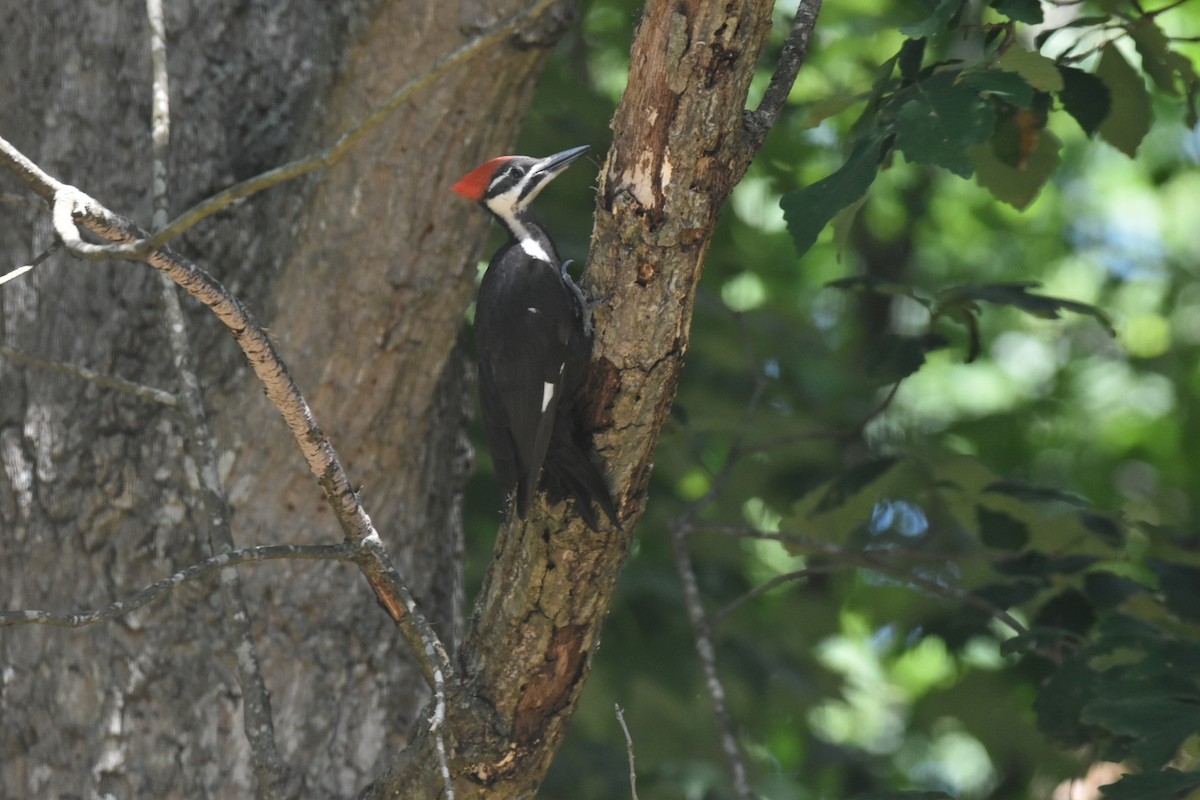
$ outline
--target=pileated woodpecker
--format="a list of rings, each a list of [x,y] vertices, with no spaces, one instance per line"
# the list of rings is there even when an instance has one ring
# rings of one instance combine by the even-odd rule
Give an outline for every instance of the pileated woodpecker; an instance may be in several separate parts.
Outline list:
[[[547,232],[531,217],[530,204],[540,191],[589,148],[581,145],[540,160],[522,156],[505,156],[486,161],[451,187],[453,191],[484,206],[508,232],[510,239],[494,254],[478,291],[475,322],[481,401],[486,435],[499,481],[506,496],[514,492],[517,515],[524,519],[536,488],[544,489],[552,505],[571,497],[579,514],[592,530],[597,530],[599,521],[592,504],[598,504],[613,525],[618,525],[616,509],[603,475],[593,461],[590,435],[580,418],[581,392],[591,355],[592,344],[586,304]]]

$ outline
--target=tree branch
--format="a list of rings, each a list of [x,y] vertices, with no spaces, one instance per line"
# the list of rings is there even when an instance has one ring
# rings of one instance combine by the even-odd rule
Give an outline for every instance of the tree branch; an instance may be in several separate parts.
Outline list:
[[[172,408],[178,407],[179,399],[173,394],[164,390],[139,384],[109,375],[100,373],[84,367],[35,357],[5,346],[0,346],[0,355],[18,363],[54,371],[90,382],[111,390],[118,391]]]
[[[705,676],[705,683],[713,709],[718,731],[736,795],[743,800],[753,800],[755,796],[750,789],[744,759],[733,728],[732,719],[728,710],[724,688],[717,669],[712,627],[704,609],[695,573],[687,547],[688,523],[678,522],[671,526],[672,550],[677,571],[680,576],[684,603],[693,631],[695,650]]]
[[[28,272],[43,262],[62,247],[62,243],[56,239],[44,250],[23,266],[18,267],[3,275],[0,275],[0,286]]]
[[[962,588],[920,576],[901,565],[893,564],[892,560],[901,557],[930,557],[924,554],[900,550],[881,551],[880,555],[886,555],[887,559],[865,552],[850,550],[837,545],[792,534],[766,532],[744,527],[713,525],[695,526],[694,531],[738,538],[749,538],[781,542],[791,551],[825,555],[839,560],[846,564],[876,571],[921,588],[935,595],[955,600],[977,608],[1008,627],[1016,634],[1023,635],[1029,632],[1027,627],[1005,610]]]
[[[247,309],[207,272],[164,246],[145,257],[147,264],[164,273],[212,311],[233,336],[265,390],[268,399],[280,411],[309,468],[317,478],[345,535],[369,548],[370,559],[358,562],[379,600],[416,654],[431,687],[436,684],[436,674],[451,675],[451,665],[444,648],[403,582],[399,578],[328,437],[324,434],[265,330],[253,318]],[[58,182],[26,158],[0,136],[0,160],[38,194],[52,200],[55,225],[84,254],[98,252],[79,239],[73,224],[83,225],[102,238],[131,249],[147,236],[133,222],[112,212],[77,188]]]
[[[753,152],[760,148],[767,133],[774,125],[782,111],[797,75],[806,58],[810,41],[823,0],[800,0],[789,35],[785,43],[770,82],[757,109],[744,115],[749,147]]]
[[[595,223],[585,280],[595,295],[608,298],[596,308],[595,343],[588,393],[598,449],[605,456],[623,527],[592,534],[565,506],[550,507],[539,500],[524,521],[513,515],[503,525],[460,652],[465,693],[452,695],[449,708],[456,787],[462,797],[502,800],[534,794],[564,734],[590,671],[599,633],[645,499],[655,447],[673,401],[683,354],[687,348],[700,267],[720,209],[755,153],[745,134],[744,116],[748,88],[770,27],[772,0],[649,2],[634,41],[628,87],[612,122],[614,144],[600,173]],[[432,742],[426,727],[418,725],[405,752],[361,797],[427,797],[435,775]]]
[[[810,567],[778,575],[768,580],[736,598],[712,614],[710,618],[711,625],[715,628],[726,618],[743,605],[763,595],[779,586],[792,581],[804,580],[812,575],[830,572],[835,568],[823,567]]]
[[[615,714],[623,733],[626,744],[627,757],[629,766],[629,775],[631,796],[631,800],[638,800],[637,783],[634,748],[632,738],[624,716],[624,712],[619,704],[615,704]]]
[[[224,621],[230,653],[235,653],[235,672],[242,691],[243,731],[250,746],[256,781],[256,796],[262,800],[276,800],[285,790],[289,771],[278,750],[270,698],[262,672],[260,657],[238,571],[230,567],[220,571],[219,584],[225,610]],[[235,550],[231,524],[231,508],[219,476],[213,438],[205,410],[186,321],[174,283],[161,271],[159,277],[164,313],[164,325],[178,379],[180,408],[190,427],[189,443],[198,468],[199,484],[198,498],[206,527],[208,551],[216,554]],[[169,209],[169,187],[170,99],[166,34],[162,0],[146,0],[152,71],[152,176],[153,226],[165,225]]]

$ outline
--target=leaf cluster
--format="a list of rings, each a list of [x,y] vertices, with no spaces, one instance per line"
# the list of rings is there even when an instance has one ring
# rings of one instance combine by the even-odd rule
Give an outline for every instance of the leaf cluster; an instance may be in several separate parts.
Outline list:
[[[1141,58],[1142,67],[1160,91],[1185,98],[1188,126],[1196,125],[1200,76],[1189,59],[1175,50],[1157,18],[1162,14],[1105,2],[1102,12],[1043,28],[1030,48],[1018,36],[1021,24],[1044,25],[1041,4],[1033,0],[998,0],[990,5],[1001,21],[966,22],[966,0],[941,0],[926,18],[899,28],[905,38],[897,52],[880,66],[870,90],[860,97],[866,105],[852,127],[852,147],[845,163],[828,177],[785,195],[781,202],[795,246],[802,255],[812,246],[821,230],[840,214],[855,214],[877,175],[898,152],[910,163],[937,166],[963,178],[973,177],[995,197],[1019,209],[1027,207],[1058,168],[1062,143],[1048,126],[1053,112],[1069,114],[1088,137],[1097,136],[1132,158],[1152,124],[1151,98],[1142,78],[1122,52],[1122,42],[1131,40]],[[973,52],[971,58],[940,56],[949,37]],[[810,125],[823,121],[824,111],[809,115]],[[1068,38],[1070,43],[1051,56],[1052,46]],[[831,103],[828,112],[846,108]]]

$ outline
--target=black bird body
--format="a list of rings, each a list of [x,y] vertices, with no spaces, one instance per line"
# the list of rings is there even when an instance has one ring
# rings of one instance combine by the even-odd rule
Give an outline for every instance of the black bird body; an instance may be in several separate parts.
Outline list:
[[[544,185],[588,148],[577,148],[540,160],[517,156],[495,158],[470,173],[453,187],[455,191],[486,206],[507,230],[511,238],[495,253],[481,282],[476,304],[475,325],[481,401],[486,436],[502,491],[513,494],[517,514],[524,519],[536,489],[544,490],[552,504],[571,497],[579,514],[594,531],[599,521],[592,504],[598,504],[614,525],[618,524],[614,504],[603,476],[592,459],[592,444],[579,413],[592,344],[581,293],[571,280],[551,239],[529,213],[528,205]]]

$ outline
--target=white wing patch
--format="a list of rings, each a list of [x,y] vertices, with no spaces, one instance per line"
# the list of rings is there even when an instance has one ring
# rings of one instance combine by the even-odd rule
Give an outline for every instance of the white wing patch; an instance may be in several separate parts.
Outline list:
[[[553,398],[556,388],[556,384],[548,382],[544,382],[543,387],[543,394],[541,410],[544,414]]]
[[[534,258],[549,263],[551,259],[549,255],[546,251],[537,241],[530,237],[522,237],[520,241],[521,246],[525,253]]]

